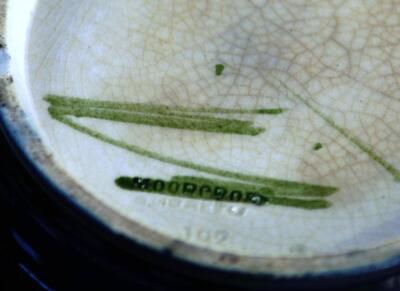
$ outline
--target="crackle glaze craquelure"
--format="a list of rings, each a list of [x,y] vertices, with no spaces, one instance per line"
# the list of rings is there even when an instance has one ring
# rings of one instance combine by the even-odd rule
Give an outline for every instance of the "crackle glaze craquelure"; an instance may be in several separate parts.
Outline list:
[[[9,1],[5,31],[15,103],[24,114],[24,120],[40,140],[40,148],[51,157],[51,162],[74,186],[63,190],[113,229],[156,246],[155,240],[181,242],[183,251],[177,246],[179,256],[217,265],[225,265],[210,258],[223,252],[239,258],[238,266],[227,266],[247,271],[290,273],[363,266],[396,254],[400,233],[400,2],[384,0],[367,1],[211,0],[186,1],[104,0],[89,1],[67,0]],[[347,253],[364,254],[346,262]],[[135,231],[124,222],[131,222],[142,227]],[[111,214],[102,217],[100,209],[107,209]],[[58,184],[56,175],[48,174]]]

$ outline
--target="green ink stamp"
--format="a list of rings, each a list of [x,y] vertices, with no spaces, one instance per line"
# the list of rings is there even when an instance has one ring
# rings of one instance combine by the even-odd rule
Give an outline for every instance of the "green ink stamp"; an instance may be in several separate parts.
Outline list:
[[[328,208],[331,204],[324,199],[316,198],[311,199],[307,196],[294,198],[278,195],[270,188],[260,185],[235,182],[217,179],[211,179],[199,177],[179,176],[175,176],[169,181],[158,179],[135,177],[120,177],[115,180],[116,185],[121,188],[126,190],[160,194],[178,197],[205,200],[210,200],[251,204],[260,206],[268,204],[299,208],[311,210]]]

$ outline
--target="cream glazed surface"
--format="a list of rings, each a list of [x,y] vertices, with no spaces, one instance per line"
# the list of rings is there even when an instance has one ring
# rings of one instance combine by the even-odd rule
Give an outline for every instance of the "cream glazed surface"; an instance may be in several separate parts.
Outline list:
[[[29,121],[57,165],[96,200],[122,217],[171,238],[214,251],[238,255],[271,258],[314,258],[369,250],[396,243],[400,240],[400,113],[399,69],[400,2],[394,1],[244,1],[177,1],[117,0],[113,1],[37,0],[22,8],[17,1],[10,5],[10,28],[15,15],[26,15],[26,25],[19,24],[15,29],[26,34],[25,41],[18,41],[10,29],[7,38],[11,56],[15,52],[10,65],[19,102]]]

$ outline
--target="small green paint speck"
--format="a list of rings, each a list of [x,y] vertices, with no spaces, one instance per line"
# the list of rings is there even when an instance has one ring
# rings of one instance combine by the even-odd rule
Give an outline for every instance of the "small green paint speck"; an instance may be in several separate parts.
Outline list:
[[[323,148],[323,145],[320,143],[316,143],[313,148],[313,150],[317,151]]]
[[[225,68],[226,67],[222,64],[217,64],[215,67],[215,73],[217,76],[221,76],[222,75]]]

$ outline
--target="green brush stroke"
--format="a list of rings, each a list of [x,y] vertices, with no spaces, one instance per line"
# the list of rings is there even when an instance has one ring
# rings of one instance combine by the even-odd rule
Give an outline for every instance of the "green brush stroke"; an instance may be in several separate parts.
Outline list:
[[[276,197],[271,189],[263,188],[259,186],[219,180],[214,180],[196,177],[175,176],[169,181],[150,179],[124,177],[120,177],[115,180],[116,185],[125,190],[138,191],[150,193],[155,193],[172,196],[195,199],[210,200],[253,204],[259,206],[269,204],[307,209],[320,209],[327,208],[331,205],[328,201],[319,199],[308,200],[304,199],[296,199],[285,197]]]
[[[267,185],[251,183],[250,181],[247,183],[242,183],[230,181],[217,180],[213,179],[213,180],[201,177],[181,176],[175,176],[171,181],[186,182],[190,182],[198,184],[207,184],[213,186],[222,186],[228,188],[228,189],[235,188],[245,189],[247,191],[252,192],[250,191],[258,192],[266,195],[271,192],[275,195],[289,196],[324,197],[328,196],[334,193],[333,188],[329,190],[329,187],[324,186],[320,186],[301,183],[286,181],[282,181],[284,185],[269,185],[269,188]],[[299,188],[299,191],[294,191],[293,183]]]
[[[69,115],[77,117],[84,117],[101,119],[106,120],[145,125],[163,127],[201,131],[247,135],[255,136],[265,131],[265,129],[263,128],[252,127],[252,122],[234,119],[217,118],[205,116],[181,115],[175,115],[146,114],[104,109],[80,107],[53,106],[48,109],[51,115]]]
[[[329,208],[331,204],[328,201],[324,200],[317,199],[313,200],[309,200],[295,199],[283,197],[274,197],[268,202],[271,204],[283,206],[290,207],[302,208],[311,210],[314,209],[320,209]]]
[[[278,108],[274,109],[262,109],[254,110],[254,113],[261,114],[277,115],[282,113],[286,111],[286,109],[281,108]],[[247,113],[245,110],[241,110],[243,112],[238,112],[241,113]],[[237,110],[237,111],[241,111],[239,110]]]
[[[277,115],[285,112],[287,110],[283,108],[276,108],[246,109],[234,109],[210,107],[202,107],[194,108],[177,106],[173,107],[164,105],[160,105],[148,103],[130,103],[107,101],[102,101],[79,98],[67,97],[55,95],[47,95],[44,99],[52,105],[55,106],[62,106],[84,108],[98,108],[119,110],[160,114],[196,113],[201,114],[205,113],[228,114],[260,114]]]
[[[53,118],[78,131],[104,142],[121,148],[142,156],[146,157],[166,163],[185,168],[195,170],[209,174],[244,182],[258,184],[273,189],[274,193],[278,195],[309,196],[327,196],[337,191],[338,189],[334,187],[324,186],[269,178],[260,176],[250,175],[234,172],[212,167],[202,165],[183,160],[176,159],[171,157],[165,156],[155,152],[147,150],[135,145],[131,145],[121,141],[111,138],[106,135],[75,122],[70,118],[55,111],[49,109],[49,113]]]
[[[321,111],[314,106],[307,100],[295,92],[282,82],[280,83],[297,98],[296,99],[300,101],[308,107],[312,111],[325,121],[329,125],[337,131],[350,142],[359,149],[363,152],[367,154],[369,158],[373,160],[382,166],[389,173],[394,177],[395,181],[400,182],[400,171],[393,165],[380,156],[379,154],[375,152],[373,148],[365,144],[358,138],[351,133],[351,132],[344,128],[337,125],[335,121],[330,117],[326,115]]]

